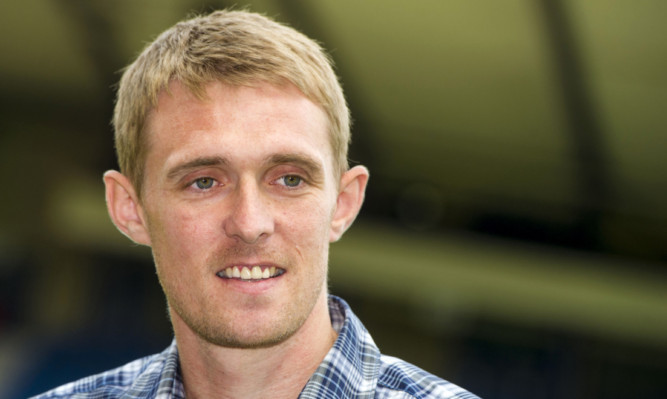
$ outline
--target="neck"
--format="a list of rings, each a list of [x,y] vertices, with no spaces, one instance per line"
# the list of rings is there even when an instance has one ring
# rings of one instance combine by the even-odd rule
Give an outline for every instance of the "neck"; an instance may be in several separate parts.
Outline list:
[[[308,319],[294,335],[283,342],[269,348],[245,349],[220,347],[205,341],[190,330],[177,315],[171,314],[178,347],[186,397],[190,399],[205,398],[296,398],[332,346],[337,337],[329,318],[326,292],[323,292]]]

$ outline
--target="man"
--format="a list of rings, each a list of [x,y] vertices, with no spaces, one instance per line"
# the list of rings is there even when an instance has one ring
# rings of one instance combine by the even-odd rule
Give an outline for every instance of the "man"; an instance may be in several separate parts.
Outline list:
[[[369,173],[363,166],[348,167],[349,118],[347,105],[329,60],[317,44],[294,30],[258,15],[242,11],[220,11],[177,24],[149,45],[121,78],[114,118],[116,146],[121,172],[109,171],[104,176],[108,211],[117,228],[135,242],[152,248],[158,277],[166,296],[175,337],[173,344],[160,354],[138,360],[114,370],[57,388],[39,397],[114,398],[476,398],[472,394],[400,360],[381,355],[365,329],[343,300],[327,295],[328,243],[338,240],[354,220],[362,204]]]

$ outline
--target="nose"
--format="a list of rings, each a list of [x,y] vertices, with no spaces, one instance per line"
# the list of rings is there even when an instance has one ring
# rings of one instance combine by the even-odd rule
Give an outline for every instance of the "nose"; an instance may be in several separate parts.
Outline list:
[[[263,196],[260,187],[254,182],[247,181],[241,182],[231,197],[231,207],[230,212],[224,223],[224,227],[225,233],[228,237],[243,241],[248,244],[254,244],[258,242],[263,238],[270,236],[274,230],[274,221],[268,199]]]

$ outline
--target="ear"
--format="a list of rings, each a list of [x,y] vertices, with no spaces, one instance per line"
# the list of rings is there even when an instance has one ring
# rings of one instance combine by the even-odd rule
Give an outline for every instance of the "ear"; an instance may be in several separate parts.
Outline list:
[[[139,244],[150,246],[150,238],[142,208],[132,184],[127,177],[116,171],[111,170],[104,173],[104,180],[106,191],[106,201],[109,214],[116,227],[125,235],[133,241]]]
[[[335,212],[332,220],[330,234],[330,242],[336,242],[353,222],[360,210],[363,203],[366,188],[369,177],[369,172],[364,166],[355,166],[344,173],[341,177],[340,185]]]

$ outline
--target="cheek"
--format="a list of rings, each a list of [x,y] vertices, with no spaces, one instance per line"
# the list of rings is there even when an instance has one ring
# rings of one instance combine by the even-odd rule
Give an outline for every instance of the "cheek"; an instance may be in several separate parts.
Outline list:
[[[331,217],[332,213],[326,203],[321,199],[318,201],[313,201],[307,204],[301,204],[292,210],[286,210],[282,215],[284,227],[283,231],[290,237],[290,240],[302,257],[315,257],[326,256],[325,252],[328,247],[329,232],[331,223]]]
[[[176,211],[172,209],[172,212],[161,212],[159,217],[149,218],[149,232],[152,240],[153,252],[159,254],[163,254],[161,258],[177,264],[184,264],[183,261],[187,259],[196,258],[198,254],[203,254],[206,252],[201,249],[209,245],[206,241],[216,237],[213,233],[213,223],[211,219],[207,219],[191,212]]]

